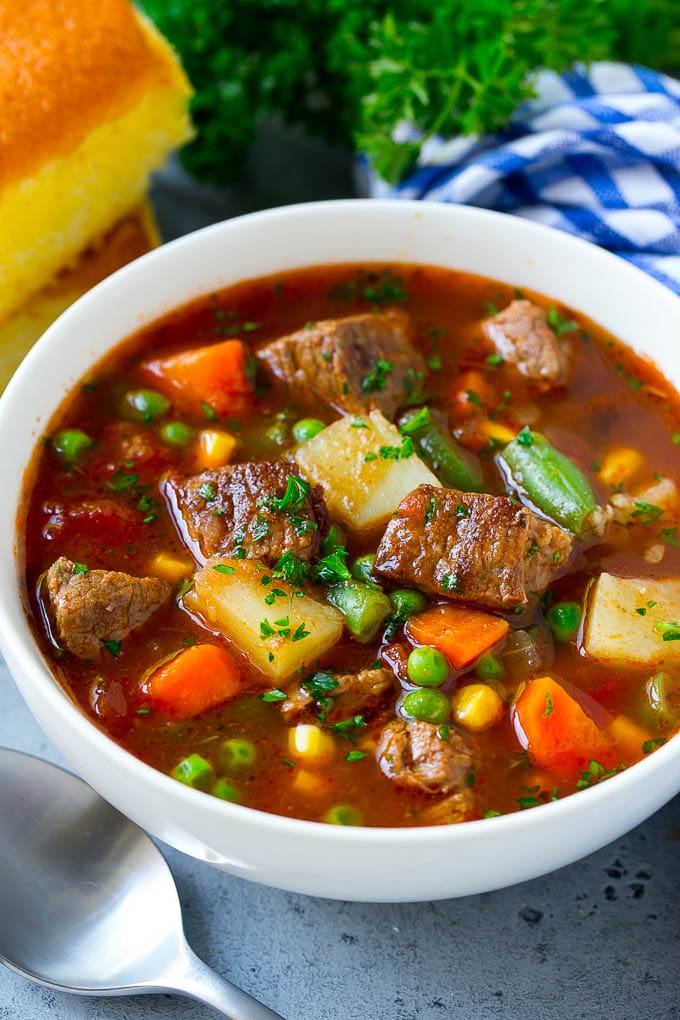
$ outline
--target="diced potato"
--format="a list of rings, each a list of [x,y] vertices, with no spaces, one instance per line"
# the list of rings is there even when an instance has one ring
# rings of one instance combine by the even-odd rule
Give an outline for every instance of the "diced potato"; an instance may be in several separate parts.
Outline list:
[[[643,745],[652,738],[652,734],[644,729],[625,715],[617,715],[611,722],[608,728],[608,732],[624,756],[628,759],[640,759],[643,755]]]
[[[334,738],[318,726],[311,724],[300,724],[289,730],[288,748],[291,756],[299,757],[310,763],[328,762],[335,756],[336,748]]]
[[[653,481],[636,487],[630,492],[614,493],[610,498],[614,519],[617,523],[625,525],[650,523],[662,518],[664,514],[676,514],[680,509],[680,496],[676,485],[671,478],[663,476]]]
[[[331,785],[327,776],[306,768],[296,768],[294,771],[294,776],[292,787],[296,793],[302,796],[317,798],[327,795],[331,787]]]
[[[254,561],[215,557],[195,574],[193,589],[184,596],[184,606],[202,617],[210,627],[226,636],[263,672],[277,683],[287,680],[298,670],[312,663],[335,644],[342,633],[343,617],[337,610],[305,593],[301,596],[297,594],[300,590],[281,580],[262,583],[265,578],[271,578],[271,571]],[[275,592],[285,593],[276,596],[271,606],[264,600]]]
[[[153,559],[149,565],[149,574],[172,583],[176,583],[183,578],[190,577],[194,569],[194,565],[193,561],[178,556],[174,556],[168,553],[160,552]]]
[[[357,417],[347,416],[325,428],[296,451],[296,461],[308,479],[324,486],[324,494],[331,516],[354,530],[361,530],[383,525],[404,497],[421,484],[439,485],[438,480],[415,453],[403,459],[389,455],[402,449],[403,438],[396,427],[385,419],[379,411],[373,411],[368,415]]]
[[[604,572],[598,579],[591,593],[586,614],[583,646],[585,653],[595,658],[615,664],[655,666],[665,663],[680,664],[680,640],[664,640],[664,634],[657,629],[657,623],[680,623],[680,581],[672,579],[642,578],[621,578]]]

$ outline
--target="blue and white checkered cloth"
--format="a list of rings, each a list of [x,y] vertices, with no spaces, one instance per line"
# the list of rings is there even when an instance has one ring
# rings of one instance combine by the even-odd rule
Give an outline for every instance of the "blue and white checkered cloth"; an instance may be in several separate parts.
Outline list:
[[[426,141],[417,168],[396,188],[391,188],[368,168],[368,191],[371,196],[437,200],[499,210],[532,219],[583,237],[629,260],[680,294],[680,81],[637,66],[602,62],[561,75],[542,71],[537,80],[538,98],[519,109],[506,132],[481,138],[433,139]],[[418,135],[406,124],[398,136],[404,140]]]

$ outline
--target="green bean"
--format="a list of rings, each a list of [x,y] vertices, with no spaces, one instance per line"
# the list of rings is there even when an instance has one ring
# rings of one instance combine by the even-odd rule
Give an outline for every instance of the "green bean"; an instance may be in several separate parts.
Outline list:
[[[449,674],[449,667],[447,661],[438,649],[430,646],[415,647],[408,656],[407,665],[408,676],[412,683],[422,687],[439,687],[445,682]]]
[[[213,775],[213,770],[211,765],[207,760],[197,753],[193,753],[186,758],[181,760],[171,772],[172,777],[188,786],[197,787],[195,786],[203,787],[206,783]]]
[[[482,470],[479,460],[471,453],[463,448],[453,437],[446,435],[434,420],[428,406],[406,412],[399,421],[400,431],[411,437],[421,457],[427,462],[444,486],[465,491],[482,492],[484,483]]]
[[[427,605],[427,598],[419,591],[411,589],[397,589],[388,594],[394,615],[398,623],[404,623],[412,616],[424,610]]]
[[[78,463],[88,449],[92,447],[93,441],[86,433],[78,429],[64,429],[52,438],[52,446],[63,463],[70,467]]]
[[[366,554],[357,558],[352,565],[351,570],[352,577],[356,580],[376,587],[380,585],[373,574],[374,567],[376,558],[376,554]]]
[[[214,785],[211,790],[212,795],[221,799],[233,802],[240,802],[241,798],[240,792],[237,787],[221,777]]]
[[[550,518],[580,538],[586,537],[592,526],[592,514],[598,507],[593,491],[588,481],[576,465],[548,442],[545,437],[526,428],[504,448],[497,458],[497,462],[508,478],[537,507]]]
[[[301,444],[306,442],[311,439],[323,430],[326,426],[322,421],[311,418],[307,418],[297,421],[292,429],[293,436],[297,443]]]
[[[665,672],[661,671],[653,675],[646,683],[645,692],[648,705],[653,721],[660,723],[664,726],[673,726],[680,720],[680,681]]]
[[[479,659],[475,667],[476,674],[479,679],[486,682],[498,682],[503,680],[506,674],[506,670],[502,660],[490,652],[486,652]]]
[[[363,816],[359,810],[350,805],[344,804],[331,807],[323,816],[321,820],[329,824],[348,826],[359,826],[363,824]]]
[[[448,720],[450,712],[450,706],[448,698],[441,691],[421,689],[410,693],[405,697],[402,703],[402,710],[408,717],[418,720],[438,724],[443,724]]]
[[[127,391],[123,399],[123,412],[126,417],[134,421],[149,422],[166,413],[170,407],[170,401],[163,395],[157,391],[145,389]]]
[[[226,768],[242,768],[250,766],[256,761],[256,751],[252,742],[246,739],[240,738],[232,738],[224,741],[221,746],[221,756]]]
[[[370,641],[376,634],[381,625],[390,613],[391,607],[389,600],[383,592],[372,586],[352,580],[333,585],[329,588],[327,594],[328,601],[344,615],[347,628],[356,639],[363,643]]]
[[[581,606],[574,602],[560,602],[551,606],[546,615],[547,621],[556,640],[564,644],[571,642],[578,630],[581,618]]]
[[[193,435],[193,431],[189,426],[182,422],[178,421],[172,421],[163,425],[160,431],[161,438],[170,445],[179,447],[184,446],[190,441]]]

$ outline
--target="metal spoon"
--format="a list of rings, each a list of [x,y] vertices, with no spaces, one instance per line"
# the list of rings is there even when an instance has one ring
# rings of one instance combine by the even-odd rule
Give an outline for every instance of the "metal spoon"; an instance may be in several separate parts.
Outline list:
[[[284,1020],[280,1016],[214,972],[192,952],[184,937],[180,905],[174,880],[163,856],[143,831],[113,808],[81,780],[55,766],[25,754],[0,748],[0,961],[27,978],[56,989],[90,995],[118,995],[174,991],[205,1003],[233,1020]]]

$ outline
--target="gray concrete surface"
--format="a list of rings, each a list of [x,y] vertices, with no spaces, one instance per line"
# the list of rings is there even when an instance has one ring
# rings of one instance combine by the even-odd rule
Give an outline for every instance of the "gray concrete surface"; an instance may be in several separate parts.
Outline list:
[[[210,965],[278,1010],[289,1020],[578,1020],[670,1020],[680,1016],[680,896],[680,801],[679,797],[644,824],[611,846],[555,874],[492,894],[427,904],[369,905],[325,901],[256,886],[221,873],[164,847],[178,885],[190,942]],[[342,158],[312,144],[294,150],[278,146],[261,150],[251,169],[251,186],[222,192],[198,188],[174,170],[156,186],[155,199],[166,238],[221,217],[257,207],[308,198],[341,197],[351,191],[350,167]],[[206,1020],[216,1014],[197,1003],[163,996],[111,1000],[71,997],[36,987],[0,966],[0,1020]],[[0,661],[0,743],[59,762],[58,755],[27,711],[4,666]]]

